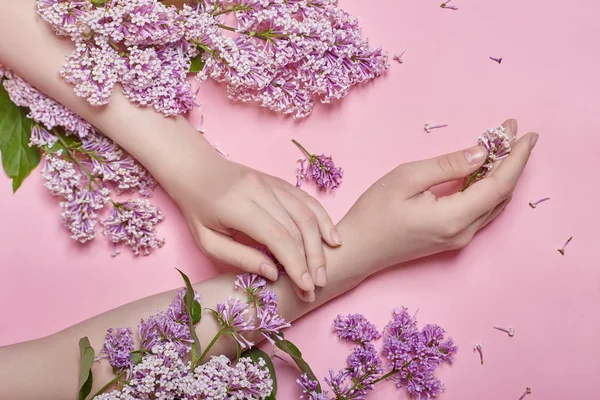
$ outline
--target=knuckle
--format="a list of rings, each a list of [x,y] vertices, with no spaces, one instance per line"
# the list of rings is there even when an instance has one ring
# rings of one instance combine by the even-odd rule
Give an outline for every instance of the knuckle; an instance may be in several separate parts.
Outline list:
[[[462,228],[459,223],[453,222],[449,222],[439,227],[439,233],[443,240],[451,240],[455,239],[457,235],[461,232]]]
[[[259,174],[255,172],[247,172],[243,177],[243,181],[242,179],[243,185],[244,187],[248,187],[253,188],[262,187],[262,180]]]
[[[497,180],[495,185],[496,189],[496,192],[498,196],[501,201],[507,200],[512,194],[512,186],[508,183],[504,181],[500,180]]]
[[[454,175],[455,177],[455,172],[456,168],[454,164],[452,155],[446,155],[437,158],[437,165],[441,173],[445,180],[450,180]]]
[[[309,209],[306,209],[302,211],[300,217],[299,215],[300,220],[300,224],[304,226],[312,225],[316,225],[317,223],[317,218],[315,214]]]
[[[285,239],[290,236],[289,235],[288,230],[285,229],[282,225],[273,223],[270,227],[268,231],[269,235],[269,237],[276,241],[280,241]]]
[[[292,239],[297,245],[302,246],[303,244],[302,234],[300,230],[294,225],[295,226],[291,226],[288,228],[288,232]]]

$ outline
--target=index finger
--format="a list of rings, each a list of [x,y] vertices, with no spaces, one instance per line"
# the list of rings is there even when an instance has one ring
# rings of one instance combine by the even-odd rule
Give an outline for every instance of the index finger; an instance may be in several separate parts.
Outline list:
[[[455,209],[454,215],[461,221],[468,225],[485,213],[489,212],[496,206],[509,197],[513,191],[528,161],[531,151],[534,147],[539,136],[537,133],[528,133],[517,141],[513,146],[511,152],[496,169],[494,174],[485,177],[468,188],[463,192],[456,193],[444,199]]]

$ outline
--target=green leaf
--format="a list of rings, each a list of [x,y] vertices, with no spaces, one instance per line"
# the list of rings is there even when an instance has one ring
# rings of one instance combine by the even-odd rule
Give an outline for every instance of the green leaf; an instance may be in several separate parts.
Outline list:
[[[190,67],[189,72],[199,72],[203,70],[205,65],[205,63],[203,59],[204,49],[199,49],[199,54],[191,60],[191,64]]]
[[[23,109],[12,103],[8,94],[2,85],[0,85],[0,151],[2,158],[2,164],[7,176],[13,180],[13,193],[19,188],[22,182],[39,163],[41,159],[40,151],[36,146],[28,147],[33,121],[27,117],[26,113]]]
[[[272,337],[277,347],[292,357],[292,358],[302,373],[307,374],[308,378],[317,382],[316,392],[320,394],[322,390],[319,381],[306,361],[302,358],[302,354],[298,348],[291,342],[285,339],[281,340],[277,338]]]
[[[262,358],[265,362],[270,375],[273,382],[273,388],[270,396],[266,397],[266,400],[276,400],[277,388],[277,383],[276,372],[272,361],[268,354],[256,347],[254,347],[242,353],[241,357],[245,358],[249,358],[258,364],[260,358]]]
[[[142,362],[143,354],[142,350],[137,350],[130,353],[130,357],[131,359],[136,365]]]
[[[79,340],[80,360],[79,387],[79,400],[84,400],[91,391],[93,380],[91,369],[95,360],[95,354],[94,350],[91,346],[88,337],[84,337]]]
[[[199,339],[197,335],[194,327],[195,323],[192,315],[195,307],[194,303],[196,303],[193,289],[190,281],[188,277],[183,272],[176,268],[181,275],[184,280],[186,287],[186,293],[184,297],[184,304],[185,304],[188,316],[188,322],[191,338],[192,336],[193,342],[191,351],[192,361],[192,366],[196,366],[195,365],[201,352],[201,345]],[[196,323],[200,321],[201,317],[201,308],[198,302],[198,307],[196,307],[200,309],[200,312],[196,311],[197,315],[197,321]]]
[[[196,300],[193,301],[192,309],[191,313],[192,321],[194,325],[200,322],[201,318],[202,309],[200,303]]]

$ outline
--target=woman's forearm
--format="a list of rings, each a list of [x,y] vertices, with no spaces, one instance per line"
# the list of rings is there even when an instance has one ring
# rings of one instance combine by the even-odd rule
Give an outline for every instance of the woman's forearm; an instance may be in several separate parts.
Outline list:
[[[126,98],[118,87],[113,91],[112,101],[106,106],[92,106],[85,100],[76,96],[72,86],[61,78],[59,71],[65,61],[65,56],[74,49],[74,44],[67,38],[62,38],[54,34],[48,25],[36,15],[35,0],[0,0],[0,64],[14,71],[30,83],[85,119],[120,145],[148,168],[160,182],[176,173],[181,160],[196,159],[200,156],[209,169],[211,160],[218,158],[211,146],[187,121],[183,116],[166,118],[151,108],[138,108]],[[171,163],[165,162],[164,154],[169,154],[171,160],[178,160]]]
[[[175,295],[175,290],[151,296],[123,306],[90,319],[51,336],[30,342],[0,348],[0,398],[20,399],[76,399],[79,358],[77,342],[82,337],[87,336],[97,353],[102,347],[107,328],[131,327],[134,332],[141,319],[146,318],[168,308]],[[350,224],[343,221],[337,227],[347,240],[341,248],[327,250],[328,275],[328,286],[316,291],[316,302],[306,303],[298,299],[286,275],[270,286],[277,294],[280,314],[288,321],[292,321],[356,286],[374,270],[369,262],[370,255],[361,248],[360,236]],[[227,274],[193,285],[201,297],[202,307],[215,309],[218,302],[224,302],[230,295],[245,298],[245,294],[234,289],[235,274]],[[203,348],[213,338],[220,328],[210,313],[204,313],[202,320],[195,328]],[[94,364],[93,370],[94,382],[92,394],[115,376],[107,362]],[[213,348],[211,354],[235,354],[234,342],[230,338],[222,337]],[[249,339],[260,342],[262,335],[250,335]]]

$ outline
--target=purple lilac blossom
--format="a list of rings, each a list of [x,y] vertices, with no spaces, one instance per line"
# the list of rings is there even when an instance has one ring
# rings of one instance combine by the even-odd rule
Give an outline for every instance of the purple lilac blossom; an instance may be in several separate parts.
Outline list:
[[[307,374],[302,374],[296,381],[302,388],[302,394],[300,395],[300,399],[315,400],[329,400],[328,395],[326,390],[320,393],[317,392],[318,383],[316,380],[312,380],[308,378]]]
[[[119,328],[115,329],[109,328],[106,333],[104,345],[99,354],[96,360],[107,358],[111,366],[119,372],[132,366],[133,362],[131,358],[131,354],[134,350],[134,342],[131,329],[127,328]]]
[[[242,334],[244,332],[254,331],[255,327],[253,318],[249,314],[249,305],[241,301],[239,298],[229,297],[225,303],[218,303],[215,316],[222,327],[227,329],[228,332],[244,350],[253,346],[253,342],[246,339]]]
[[[357,19],[339,8],[336,1],[324,0],[305,2],[237,0],[226,2],[207,1],[186,5],[180,10],[155,0],[109,0],[96,7],[86,0],[38,0],[38,13],[58,34],[70,36],[76,44],[76,50],[68,56],[62,71],[63,77],[75,85],[75,92],[95,105],[107,104],[116,83],[121,83],[126,97],[142,106],[151,106],[165,115],[185,113],[195,106],[190,85],[184,80],[192,59],[199,56],[205,65],[196,77],[201,81],[208,78],[225,83],[231,99],[256,102],[269,109],[298,117],[309,116],[317,99],[326,103],[346,96],[352,86],[379,76],[388,68],[386,54],[379,48],[373,49],[362,35]],[[234,13],[238,26],[225,25]],[[233,37],[224,33],[228,30],[239,32]],[[161,59],[159,52],[170,53]]]
[[[336,167],[331,156],[327,156],[323,154],[318,156],[309,152],[304,146],[294,139],[292,139],[292,142],[299,147],[302,151],[309,159],[309,165],[303,170],[297,172],[299,182],[303,179],[313,179],[321,189],[330,190],[336,189],[341,184],[343,176],[343,172],[342,168]]]
[[[35,124],[32,129],[31,134],[29,146],[35,146],[40,147],[47,146],[51,149],[58,140],[59,139],[42,126],[38,124]]]
[[[361,314],[350,314],[346,316],[339,315],[334,319],[333,328],[341,339],[345,339],[360,344],[369,342],[380,338],[381,336],[375,325],[371,323]]]
[[[137,190],[142,196],[150,196],[156,184],[154,178],[138,163],[111,140],[97,132],[91,125],[81,118],[33,87],[9,70],[4,70],[6,75],[2,82],[13,103],[30,109],[28,116],[36,122],[31,132],[30,145],[40,147],[45,153],[42,174],[46,181],[45,185],[53,195],[64,198],[60,204],[63,223],[69,230],[73,239],[84,243],[95,238],[98,214],[105,204],[111,201],[110,194],[111,187],[118,194],[123,192]]]
[[[257,313],[257,324],[251,329],[258,331],[268,340],[272,343],[274,343],[273,337],[280,339],[284,337],[279,333],[283,329],[292,326],[284,318],[277,314],[277,298],[274,292],[266,288],[266,280],[257,274],[243,273],[245,274],[238,275],[234,285],[236,289],[240,289],[244,291],[248,297],[248,304],[255,304]]]
[[[103,233],[108,236],[112,243],[120,243],[122,242],[131,247],[135,254],[149,255],[151,251],[164,245],[164,239],[156,238],[156,226],[164,217],[162,212],[145,200],[134,199],[121,203],[114,203],[110,216],[101,221],[104,228]]]
[[[387,358],[389,370],[398,372],[393,376],[398,387],[405,387],[411,395],[429,399],[436,396],[444,390],[443,386],[439,380],[433,375],[436,368],[444,361],[452,361],[452,356],[458,351],[451,338],[444,340],[445,331],[437,325],[426,325],[422,330],[418,329],[416,318],[409,315],[406,307],[399,310],[394,310],[391,320],[386,327],[384,335],[384,342],[382,354]]]
[[[139,326],[140,345],[143,350],[148,351],[152,350],[156,346],[168,343],[172,343],[181,358],[191,349],[192,340],[188,326],[172,319],[168,313],[160,313],[143,320],[142,320]]]
[[[181,324],[187,325],[189,320],[188,319],[188,314],[186,306],[184,300],[187,290],[185,288],[181,288],[177,291],[175,299],[171,303],[167,311],[167,315],[173,320]],[[200,303],[200,295],[194,290],[194,299]]]

